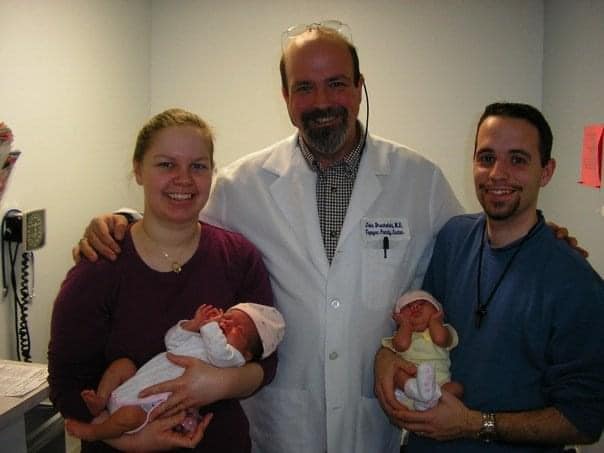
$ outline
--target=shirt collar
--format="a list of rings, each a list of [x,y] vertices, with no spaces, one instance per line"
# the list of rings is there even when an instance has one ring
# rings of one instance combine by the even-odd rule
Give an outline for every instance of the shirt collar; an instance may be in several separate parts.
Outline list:
[[[537,221],[533,227],[529,230],[525,236],[523,236],[504,246],[495,248],[492,247],[490,241],[485,232],[483,239],[490,249],[496,252],[501,252],[513,249],[517,247],[524,241],[529,240],[534,236],[542,229],[545,224],[545,219],[543,214],[541,210],[537,208]],[[484,227],[486,230],[486,215],[483,211],[482,216],[482,220],[485,224]]]

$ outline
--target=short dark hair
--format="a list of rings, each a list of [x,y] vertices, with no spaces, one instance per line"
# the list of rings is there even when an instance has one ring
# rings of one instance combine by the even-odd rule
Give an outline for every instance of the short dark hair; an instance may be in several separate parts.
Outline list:
[[[553,136],[551,128],[542,113],[537,109],[530,105],[521,103],[503,102],[498,102],[487,105],[479,120],[476,130],[475,144],[474,148],[476,152],[478,131],[485,119],[492,116],[496,116],[520,119],[526,120],[537,129],[539,137],[539,148],[541,164],[543,168],[550,161],[553,142]]]
[[[361,76],[359,59],[356,47],[346,39],[342,36],[342,40],[346,45],[351,55],[353,66],[353,77],[354,85],[358,86]],[[281,56],[279,66],[281,78],[282,88],[283,90],[288,91],[288,83],[285,65],[285,52],[283,52]]]

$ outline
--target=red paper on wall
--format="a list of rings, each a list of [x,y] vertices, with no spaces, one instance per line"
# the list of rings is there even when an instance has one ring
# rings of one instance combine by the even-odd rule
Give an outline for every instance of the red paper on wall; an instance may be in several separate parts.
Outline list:
[[[581,177],[578,183],[596,188],[601,188],[601,182],[602,154],[604,131],[604,124],[587,125],[584,129],[584,134],[582,154],[581,165]]]

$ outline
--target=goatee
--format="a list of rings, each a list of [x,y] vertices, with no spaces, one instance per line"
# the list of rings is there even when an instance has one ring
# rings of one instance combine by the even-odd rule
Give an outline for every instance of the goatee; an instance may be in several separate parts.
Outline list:
[[[324,155],[331,155],[337,153],[346,139],[348,112],[344,107],[339,106],[322,109],[315,109],[303,113],[301,117],[302,121],[304,135],[308,145],[319,154]],[[328,125],[322,126],[320,121],[324,119],[338,119],[337,123],[333,125]]]
[[[520,202],[519,200],[515,200],[506,207],[506,203],[494,203],[493,209],[485,203],[481,203],[485,212],[487,216],[493,220],[500,221],[505,220],[513,216],[519,209]]]

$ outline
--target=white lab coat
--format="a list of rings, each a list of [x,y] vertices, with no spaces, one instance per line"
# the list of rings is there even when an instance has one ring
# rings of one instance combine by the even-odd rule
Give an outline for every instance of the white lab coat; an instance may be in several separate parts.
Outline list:
[[[461,212],[461,207],[439,168],[421,156],[395,143],[369,136],[331,267],[324,252],[316,205],[316,178],[297,148],[296,134],[266,149],[247,156],[221,170],[215,179],[213,193],[201,216],[204,220],[241,233],[254,243],[261,252],[270,273],[276,308],[284,315],[287,325],[285,337],[279,348],[279,364],[274,382],[243,403],[250,420],[254,451],[261,453],[347,452],[352,453],[398,452],[401,433],[390,424],[380,407],[373,390],[373,360],[382,337],[391,335],[394,327],[391,314],[398,295],[420,285],[429,260],[435,235],[450,217]],[[388,248],[384,252],[384,236],[388,236]]]

